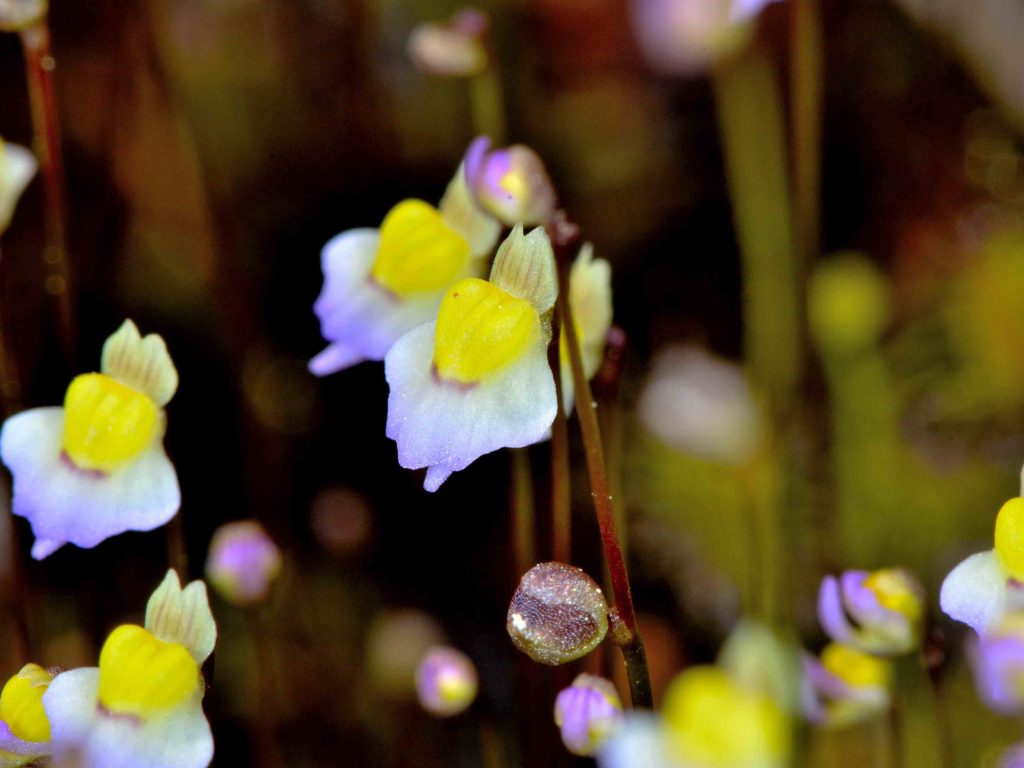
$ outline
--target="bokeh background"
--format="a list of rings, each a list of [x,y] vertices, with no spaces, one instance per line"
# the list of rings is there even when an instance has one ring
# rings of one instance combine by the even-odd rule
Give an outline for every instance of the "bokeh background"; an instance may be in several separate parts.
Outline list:
[[[474,134],[468,85],[418,72],[405,51],[417,23],[448,18],[458,5],[435,0],[54,0],[50,15],[69,190],[71,293],[77,338],[70,364],[61,352],[42,255],[42,201],[38,181],[28,191],[2,244],[0,308],[17,408],[56,404],[73,374],[97,368],[102,341],[126,317],[165,337],[182,379],[169,413],[167,445],[183,489],[182,524],[193,577],[200,577],[210,535],[224,521],[259,519],[285,551],[285,569],[269,603],[256,611],[215,603],[221,634],[207,710],[214,728],[218,766],[534,766],[571,764],[547,719],[560,673],[533,668],[512,648],[503,625],[516,578],[510,549],[508,456],[490,454],[429,496],[418,473],[402,470],[384,430],[387,389],[380,364],[367,364],[320,380],[305,365],[323,344],[311,306],[321,287],[319,248],[339,230],[376,224],[405,196],[437,201]],[[822,5],[824,56],[822,255],[846,254],[830,274],[875,330],[867,346],[843,355],[812,331],[800,390],[798,470],[791,482],[781,557],[787,614],[807,647],[822,646],[813,604],[821,575],[847,567],[910,566],[934,596],[944,574],[967,553],[989,547],[995,511],[1017,488],[1024,447],[1024,176],[1019,128],[1024,110],[1024,69],[1019,54],[1024,10],[1013,0],[826,0]],[[628,0],[510,0],[487,3],[510,137],[540,152],[568,210],[613,269],[615,320],[630,340],[619,385],[618,458],[636,593],[658,690],[681,665],[711,658],[738,615],[750,569],[734,468],[678,449],[649,429],[636,411],[660,353],[682,343],[742,363],[742,279],[710,83],[701,71],[685,77],[656,72],[634,38]],[[46,665],[92,665],[108,629],[140,614],[167,565],[167,533],[125,534],[86,552],[68,546],[41,564],[27,562],[28,527],[7,515],[2,520],[21,545],[2,557],[10,585],[11,556],[25,560],[35,657]],[[962,658],[961,630],[940,619],[932,642],[942,654],[958,765],[978,765],[1014,739],[1018,727],[978,705]],[[481,697],[468,714],[448,722],[432,718],[414,704],[408,672],[424,645],[442,636],[471,655],[481,674]],[[0,36],[0,136],[27,146],[31,131],[20,44]],[[574,561],[599,577],[602,565],[582,462],[574,446]],[[755,42],[776,66],[786,95],[788,3],[778,3],[758,19]],[[533,451],[541,556],[549,546],[544,525],[548,448]],[[853,732],[845,744],[855,761],[859,742]]]

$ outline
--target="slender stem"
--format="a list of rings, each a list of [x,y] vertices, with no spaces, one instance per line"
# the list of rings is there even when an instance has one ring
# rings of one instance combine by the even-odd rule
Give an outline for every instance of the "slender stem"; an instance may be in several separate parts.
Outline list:
[[[70,360],[74,349],[74,329],[71,303],[67,240],[67,210],[65,180],[61,146],[61,138],[53,76],[55,65],[50,46],[50,32],[44,16],[40,21],[22,30],[20,34],[26,65],[27,82],[32,114],[35,150],[40,163],[45,203],[45,238],[44,259],[46,267],[45,289],[57,303],[58,334],[66,357]]]
[[[612,496],[616,527],[624,557],[628,566],[628,531],[625,518],[625,497],[622,473],[622,434],[618,399],[619,393],[619,380],[628,344],[627,336],[621,328],[613,325],[606,337],[605,355],[601,366],[593,381],[593,389],[598,405],[599,426],[604,437],[604,449]]]
[[[564,408],[564,382],[562,376],[561,349],[562,326],[560,313],[557,307],[551,318],[552,340],[548,349],[548,359],[554,380],[558,406],[552,427],[551,446],[551,482],[552,548],[553,560],[567,564],[571,562],[571,486],[567,420]],[[555,303],[562,301],[561,293]]]
[[[470,94],[473,129],[476,135],[487,135],[498,145],[504,144],[506,132],[503,97],[500,78],[493,65],[489,65],[479,74],[470,79]]]
[[[820,197],[823,76],[823,46],[820,13],[820,0],[793,0],[790,5],[791,41],[790,69],[791,111],[791,150],[794,196],[794,217],[798,249],[805,269],[814,259],[820,246]]]
[[[481,718],[478,722],[478,730],[481,753],[481,763],[484,768],[505,768],[504,751],[500,734],[495,725]]]
[[[4,416],[9,416],[21,409],[20,396],[21,387],[16,362],[5,342],[3,331],[6,326],[2,314],[2,308],[6,304],[0,299],[0,403],[2,403]],[[4,254],[0,248],[0,263]]]
[[[10,591],[10,602],[13,618],[18,663],[22,665],[30,661],[33,653],[29,615],[29,596],[30,584],[26,573],[25,552],[20,540],[17,520],[8,514],[5,521],[8,543],[8,551],[10,570],[8,586]]]
[[[258,752],[256,764],[265,768],[274,768],[282,764],[278,751],[276,737],[275,686],[271,676],[276,668],[270,643],[268,626],[263,607],[256,607],[245,612],[247,624],[252,641],[256,664],[257,691],[255,727],[255,742]]]
[[[642,639],[639,633],[626,565],[616,530],[615,518],[604,457],[601,435],[590,385],[584,372],[581,352],[570,303],[562,299],[559,304],[572,371],[577,415],[580,423],[592,498],[614,594],[613,623],[618,625],[612,635],[623,652],[633,706],[650,708],[653,704],[649,675]],[[570,251],[575,251],[578,243],[578,227],[561,221],[549,227],[556,235],[552,238],[556,255],[560,288],[559,296],[564,298],[568,286]]]
[[[519,579],[536,561],[534,542],[535,517],[533,499],[533,481],[527,448],[515,448],[510,450],[512,481],[512,516],[514,563],[515,570],[513,583],[517,583]]]
[[[922,648],[919,668],[924,672],[934,711],[934,728],[940,754],[940,768],[949,768],[954,765],[954,750],[948,709],[943,693],[942,672],[940,663],[930,664],[927,648]]]

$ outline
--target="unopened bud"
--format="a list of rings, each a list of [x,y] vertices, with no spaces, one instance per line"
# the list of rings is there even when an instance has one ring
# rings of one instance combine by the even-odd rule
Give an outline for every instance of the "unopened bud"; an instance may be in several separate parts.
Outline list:
[[[477,674],[474,665],[466,655],[452,647],[440,646],[431,649],[420,662],[416,674],[416,687],[418,699],[423,707],[432,714],[442,717],[452,716],[461,713],[470,706],[476,697],[478,686]]]
[[[248,605],[262,600],[267,594],[272,583],[281,570],[282,562],[280,551],[257,521],[240,521],[226,524],[217,529],[212,538],[206,565],[206,572],[208,580],[223,598],[237,605]]]
[[[515,145],[505,148],[491,149],[491,139],[482,135],[472,143],[467,151],[464,162],[467,182],[479,206],[508,226],[542,224],[552,217],[556,205],[556,194],[542,161],[535,151],[523,145]]]
[[[554,715],[556,724],[560,727],[563,743],[571,753],[581,756],[593,756],[601,746],[623,723],[622,702],[613,684],[607,679],[587,674],[579,674],[570,687],[562,690],[556,699]]]
[[[558,562],[549,562],[536,565],[523,576],[512,598],[507,617],[507,630],[516,647],[538,662],[554,666],[580,658],[595,648],[604,638],[608,629],[608,607],[600,587],[581,569]]]
[[[408,46],[410,57],[420,70],[437,76],[464,77],[479,74],[488,66],[488,57],[484,41],[488,26],[488,19],[485,13],[477,9],[467,8],[457,12],[448,23],[427,23],[419,25],[410,36]]]

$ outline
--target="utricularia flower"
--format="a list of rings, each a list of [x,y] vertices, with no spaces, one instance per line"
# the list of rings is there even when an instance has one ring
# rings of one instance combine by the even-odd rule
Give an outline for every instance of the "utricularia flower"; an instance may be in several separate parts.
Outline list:
[[[29,150],[15,144],[5,143],[0,139],[0,235],[4,232],[8,227],[19,199],[36,172],[37,164],[35,157]],[[0,9],[4,1],[0,0]]]
[[[851,646],[832,642],[823,651],[819,660],[809,655],[805,656],[802,698],[804,714],[813,723],[829,727],[840,727],[875,715],[887,709],[890,703],[892,665],[890,661],[863,652]]]
[[[210,583],[224,599],[237,605],[250,605],[264,599],[282,568],[282,557],[279,549],[260,524],[253,520],[228,523],[217,529],[212,537],[205,570]]]
[[[771,0],[631,0],[634,30],[644,56],[654,68],[667,74],[696,74],[706,69],[715,62],[739,50],[750,40],[751,22]]]
[[[213,738],[201,706],[206,687],[200,669],[213,650],[217,634],[204,583],[197,581],[182,589],[176,574],[170,571],[147,605],[145,627],[125,624],[112,631],[101,650],[98,668],[83,668],[57,674],[41,699],[50,723],[54,760],[61,765],[74,765],[83,768],[206,768],[213,758]]]
[[[904,653],[919,645],[921,637],[923,610],[923,589],[914,577],[906,571],[898,569],[884,569],[872,572],[860,571],[847,571],[838,578],[830,575],[823,580],[818,596],[818,615],[824,629],[833,640],[852,646],[866,653],[887,655]]]
[[[624,718],[621,699],[613,683],[607,679],[583,673],[577,676],[571,685],[560,692],[556,699],[554,713],[555,724],[559,727],[563,743],[571,753],[581,756],[593,756],[604,742],[621,726]]]
[[[0,768],[17,768],[31,763],[51,753],[51,728],[41,701],[53,678],[51,672],[35,664],[27,664],[15,675],[8,680],[0,694]]]
[[[1024,513],[1024,498],[1018,497],[1006,502],[999,511],[996,520],[993,549],[969,556],[948,574],[941,587],[940,602],[943,611],[956,620],[966,623],[980,634],[996,623],[1009,609],[1024,608]]]
[[[544,224],[550,219],[556,208],[557,196],[541,159],[534,150],[524,145],[515,145],[505,148],[492,149],[490,137],[480,136],[468,148],[463,164],[468,185],[477,203],[485,210],[507,226]]]
[[[670,685],[666,693],[661,719],[653,719],[645,715],[627,717],[626,724],[601,748],[598,763],[602,768],[779,768],[787,764],[791,748],[790,724],[785,712],[772,697],[739,682],[724,669],[714,666],[696,666],[683,671]]]
[[[107,538],[129,530],[148,531],[165,524],[180,508],[180,492],[176,473],[162,446],[166,423],[164,409],[177,388],[178,376],[162,338],[154,333],[143,338],[130,319],[103,344],[100,373],[79,374],[67,389],[63,407],[34,408],[7,419],[0,431],[0,456],[14,477],[12,513],[29,519],[36,539],[31,554],[41,560],[66,543],[90,549]]]
[[[553,377],[546,357],[550,337],[550,315],[558,291],[552,247],[543,228],[526,235],[517,226],[498,250],[489,281],[471,277],[455,283],[444,295],[434,321],[418,326],[398,340],[385,357],[385,375],[390,386],[386,434],[397,443],[399,464],[410,469],[427,468],[424,488],[433,492],[455,471],[461,470],[482,455],[506,447],[522,447],[545,439],[557,408]]]
[[[416,689],[419,702],[428,712],[441,717],[453,716],[466,710],[473,702],[477,694],[478,682],[476,670],[471,660],[463,652],[448,646],[438,646],[429,650],[421,661],[416,672]]]
[[[448,23],[425,23],[418,26],[411,34],[408,43],[409,56],[420,70],[434,75],[452,77],[467,77],[479,74],[487,68],[489,62],[484,38],[488,28],[488,18],[484,12],[474,8],[465,8],[456,12]]]
[[[995,711],[1007,715],[1018,714],[1024,711],[1024,611],[1011,611],[1000,618],[996,624],[977,636],[970,648],[970,659],[976,685],[979,695],[986,705]]]
[[[321,252],[324,286],[313,307],[321,323],[321,332],[330,345],[310,361],[310,370],[317,375],[327,375],[365,360],[382,360],[392,346],[404,333],[432,319],[451,284],[482,273],[500,232],[500,224],[478,207],[468,190],[461,166],[437,208],[415,198],[404,200],[389,211],[379,229],[361,228],[348,230],[332,238]]]

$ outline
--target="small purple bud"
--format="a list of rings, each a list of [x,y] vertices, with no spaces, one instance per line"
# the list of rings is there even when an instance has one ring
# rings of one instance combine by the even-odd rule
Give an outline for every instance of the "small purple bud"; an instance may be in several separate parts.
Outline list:
[[[440,717],[446,717],[456,715],[467,709],[475,699],[478,687],[477,673],[473,664],[465,654],[453,648],[445,646],[438,646],[429,650],[420,663],[416,673],[416,687],[418,699],[423,707],[430,713]]]
[[[551,217],[556,207],[556,194],[542,161],[535,151],[523,145],[514,145],[506,148],[492,149],[490,137],[480,136],[471,144],[463,161],[467,182],[479,206],[508,226],[545,224]]]
[[[280,572],[282,565],[282,558],[278,548],[258,522],[249,520],[225,524],[216,530],[212,538],[206,564],[207,579],[223,598],[237,605],[248,605],[261,601],[267,594],[271,585]]]
[[[553,666],[580,658],[595,648],[604,638],[608,629],[608,606],[600,587],[581,569],[558,562],[549,562],[536,565],[523,576],[511,600],[507,618],[507,630],[515,646],[537,662]]]
[[[579,674],[570,687],[563,689],[556,698],[554,714],[555,722],[560,728],[563,742],[571,753],[581,756],[593,756],[607,739],[620,727],[624,719],[621,699],[613,684],[607,679],[587,674]]]

